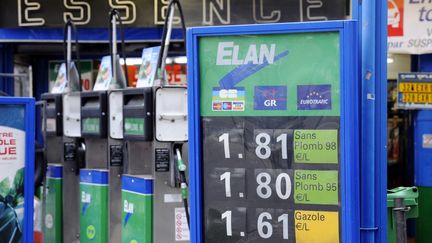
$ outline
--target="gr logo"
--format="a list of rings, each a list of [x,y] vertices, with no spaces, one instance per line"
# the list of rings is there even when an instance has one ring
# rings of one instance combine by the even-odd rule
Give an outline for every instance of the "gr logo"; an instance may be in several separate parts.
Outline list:
[[[270,100],[266,100],[265,99],[264,104],[266,107],[273,106],[275,106],[273,107],[277,106],[276,101],[275,99],[268,99]]]
[[[254,110],[287,110],[287,86],[255,86],[254,103]]]

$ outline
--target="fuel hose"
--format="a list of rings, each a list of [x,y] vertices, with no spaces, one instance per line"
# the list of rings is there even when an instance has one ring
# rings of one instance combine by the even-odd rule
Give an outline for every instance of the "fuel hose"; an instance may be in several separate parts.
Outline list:
[[[181,195],[183,200],[188,226],[189,230],[190,228],[190,219],[188,201],[188,187],[186,177],[186,166],[183,161],[182,158],[180,150],[177,147],[176,151],[177,159],[177,168],[179,172],[180,178]]]

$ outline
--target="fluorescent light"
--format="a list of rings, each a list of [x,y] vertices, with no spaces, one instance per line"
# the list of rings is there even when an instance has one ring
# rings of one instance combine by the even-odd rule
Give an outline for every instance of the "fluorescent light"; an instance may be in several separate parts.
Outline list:
[[[171,58],[166,58],[166,59],[165,63],[168,64],[172,64],[173,63],[173,59]]]
[[[184,56],[180,57],[170,58],[166,58],[166,64],[170,64],[174,63],[181,64],[186,64],[187,62],[187,58]],[[126,62],[128,66],[131,65],[141,65],[142,63],[142,59],[140,58],[126,58]],[[124,65],[124,59],[122,58],[120,58],[120,64],[123,65]]]
[[[187,62],[187,57],[185,56],[181,56],[183,57],[176,57],[174,60],[175,63],[180,64],[186,64]]]
[[[387,57],[387,63],[389,64],[394,63],[394,59],[390,57]]]
[[[126,63],[128,66],[131,65],[141,65],[142,61],[142,59],[140,58],[126,58]],[[120,58],[120,64],[123,65],[124,65],[124,59],[122,58]]]

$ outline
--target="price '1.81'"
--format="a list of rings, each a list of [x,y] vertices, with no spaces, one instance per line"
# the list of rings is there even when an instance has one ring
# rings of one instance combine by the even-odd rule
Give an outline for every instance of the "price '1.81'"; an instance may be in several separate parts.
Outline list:
[[[266,159],[270,158],[272,152],[270,146],[271,140],[271,136],[267,133],[260,133],[255,137],[255,141],[256,145],[255,152],[256,156],[261,159]],[[226,159],[231,158],[230,145],[229,141],[230,137],[229,133],[224,133],[219,136],[219,142],[223,142],[224,151],[224,155]],[[281,144],[281,155],[282,159],[288,159],[287,144],[287,134],[282,134],[276,137],[276,142]]]

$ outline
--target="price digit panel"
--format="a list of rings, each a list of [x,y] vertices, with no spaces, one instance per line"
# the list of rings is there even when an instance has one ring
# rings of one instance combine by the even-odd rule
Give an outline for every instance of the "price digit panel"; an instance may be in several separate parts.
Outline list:
[[[296,237],[300,243],[316,237],[330,240],[322,242],[339,242],[339,205],[340,201],[339,166],[339,117],[237,117],[233,118],[217,117],[207,117],[202,119],[203,143],[203,176],[205,235],[205,242],[296,242]]]
[[[189,77],[191,144],[191,242],[198,243],[242,242],[249,243],[325,243],[354,242],[359,227],[357,205],[358,187],[358,129],[357,108],[358,93],[355,86],[357,82],[354,23],[310,23],[300,24],[239,26],[189,29],[189,37],[188,68],[192,73]]]

